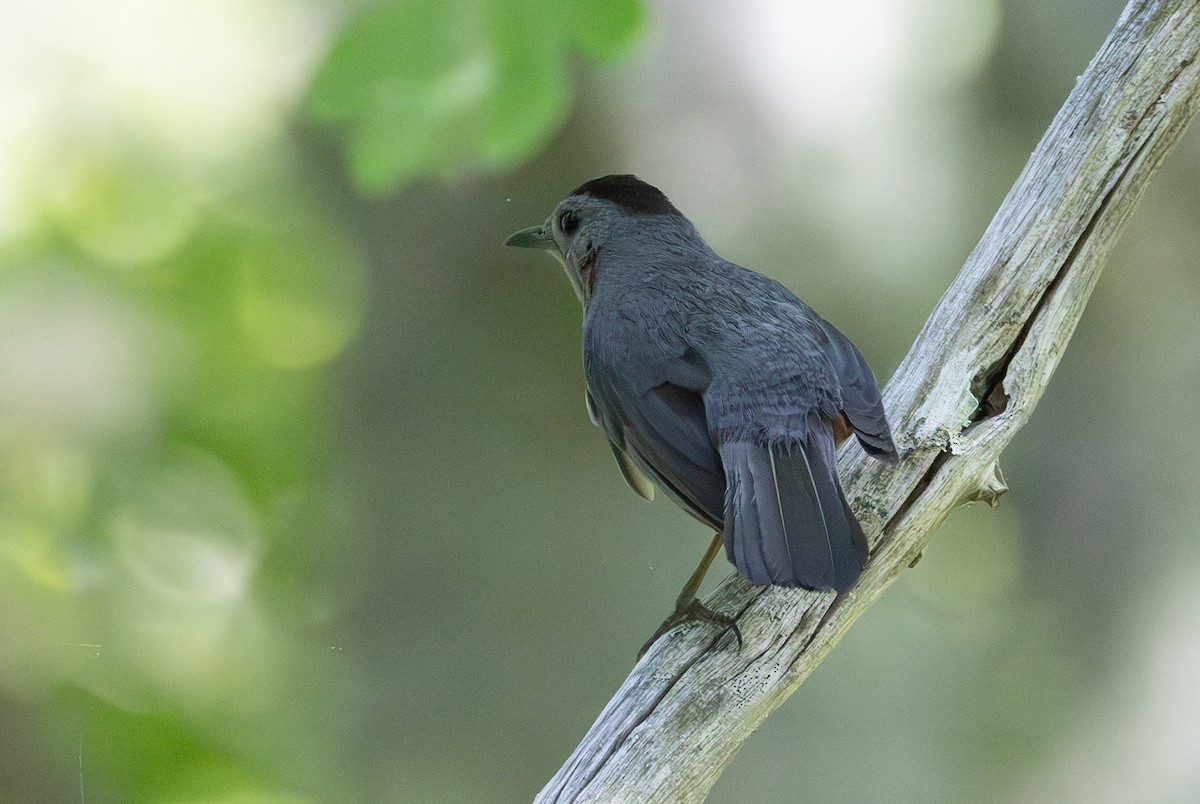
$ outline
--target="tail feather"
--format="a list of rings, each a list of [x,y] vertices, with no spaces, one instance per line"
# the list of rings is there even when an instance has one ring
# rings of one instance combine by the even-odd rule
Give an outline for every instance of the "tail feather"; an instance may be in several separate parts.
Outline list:
[[[727,477],[724,539],[728,558],[754,583],[844,591],[855,584],[867,559],[867,544],[861,528],[849,508],[837,478],[832,434],[810,433],[803,442],[771,445],[740,441],[722,444],[720,450]]]
[[[758,507],[753,501],[757,498],[756,484],[756,474],[751,467],[751,445],[745,444],[728,445],[731,455],[737,455],[732,460],[726,454],[726,448],[721,449],[727,479],[724,536],[727,559],[754,583],[761,585],[770,583],[774,574],[767,564],[767,555],[762,544],[763,527]],[[734,501],[749,501],[749,504],[734,504]]]

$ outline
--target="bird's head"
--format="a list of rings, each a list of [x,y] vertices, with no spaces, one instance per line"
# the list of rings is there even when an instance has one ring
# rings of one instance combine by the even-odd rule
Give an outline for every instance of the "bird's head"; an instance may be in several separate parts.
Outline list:
[[[630,174],[604,176],[585,183],[560,202],[543,224],[518,231],[504,241],[507,246],[545,249],[560,260],[579,299],[586,306],[594,289],[597,257],[608,241],[629,219],[650,216],[665,216],[682,221],[686,220],[660,190]]]

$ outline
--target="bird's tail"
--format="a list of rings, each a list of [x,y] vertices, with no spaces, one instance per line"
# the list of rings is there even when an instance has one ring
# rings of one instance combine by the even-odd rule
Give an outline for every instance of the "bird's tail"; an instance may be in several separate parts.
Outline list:
[[[837,477],[832,432],[809,431],[805,439],[791,443],[761,444],[748,439],[723,443],[719,449],[726,474],[724,541],[728,558],[752,583],[844,591],[856,584],[867,559],[868,547],[862,528],[849,508]]]

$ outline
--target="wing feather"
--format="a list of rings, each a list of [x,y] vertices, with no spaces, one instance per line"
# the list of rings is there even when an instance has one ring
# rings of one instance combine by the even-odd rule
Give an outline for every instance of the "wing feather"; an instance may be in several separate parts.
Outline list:
[[[651,481],[641,471],[625,451],[610,440],[610,446],[622,475],[628,486],[647,501],[654,501],[654,487]]]
[[[724,516],[725,475],[709,429],[702,392],[712,376],[697,353],[686,350],[667,357],[639,352],[627,355],[619,370],[585,362],[591,408],[608,435],[623,475],[639,495],[643,491],[630,477],[630,467],[655,484],[693,516],[716,530],[722,529]]]
[[[819,319],[819,324],[828,341],[826,353],[835,371],[840,387],[842,407],[860,443],[867,452],[878,459],[893,463],[899,459],[887,419],[877,381],[865,359],[858,350],[840,331],[823,319]]]

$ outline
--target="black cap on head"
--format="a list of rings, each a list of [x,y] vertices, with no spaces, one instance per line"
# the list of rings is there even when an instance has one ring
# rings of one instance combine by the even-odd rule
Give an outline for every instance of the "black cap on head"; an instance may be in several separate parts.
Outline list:
[[[614,202],[634,215],[657,215],[668,214],[682,217],[682,213],[677,210],[660,190],[631,174],[614,174],[591,180],[577,188],[571,195],[585,195]]]

